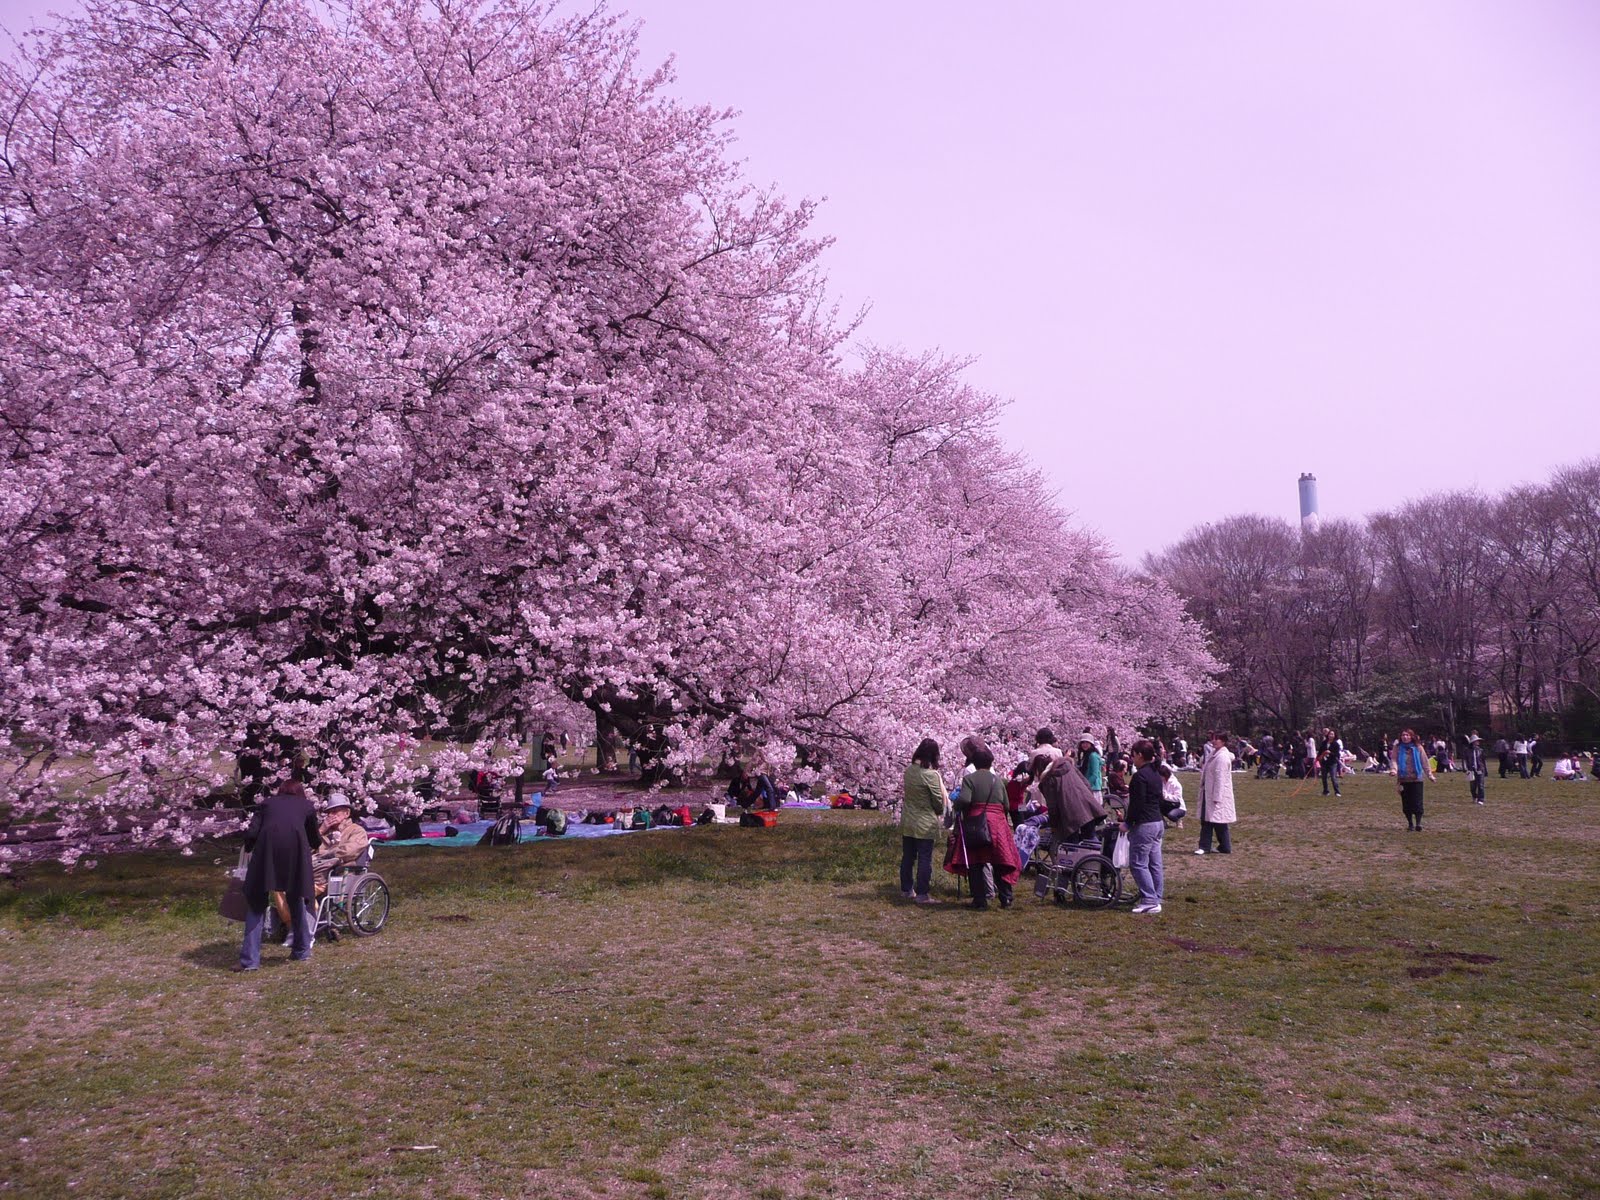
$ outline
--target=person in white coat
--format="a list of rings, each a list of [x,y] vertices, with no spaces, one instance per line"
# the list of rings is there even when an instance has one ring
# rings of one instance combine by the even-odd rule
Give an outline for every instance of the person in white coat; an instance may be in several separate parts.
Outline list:
[[[1232,775],[1234,756],[1227,748],[1227,732],[1217,731],[1212,734],[1201,776],[1199,793],[1200,839],[1196,855],[1211,853],[1231,854],[1231,826],[1236,820]],[[1212,850],[1214,836],[1217,850]]]

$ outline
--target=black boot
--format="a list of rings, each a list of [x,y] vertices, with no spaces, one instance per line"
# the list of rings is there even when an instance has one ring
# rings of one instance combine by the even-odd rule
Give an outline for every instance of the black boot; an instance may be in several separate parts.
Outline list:
[[[969,882],[972,893],[971,909],[982,911],[988,909],[988,899],[987,884],[981,867],[974,867],[969,872]]]

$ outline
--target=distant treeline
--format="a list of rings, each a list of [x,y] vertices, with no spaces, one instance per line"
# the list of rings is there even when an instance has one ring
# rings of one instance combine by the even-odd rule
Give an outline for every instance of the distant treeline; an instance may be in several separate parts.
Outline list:
[[[1200,721],[1249,730],[1334,726],[1352,743],[1408,725],[1457,738],[1472,728],[1538,733],[1557,743],[1600,743],[1600,457],[1560,471],[1547,483],[1489,496],[1471,492],[1439,493],[1358,522],[1333,520],[1310,532],[1277,518],[1243,514],[1200,527],[1144,563],[1145,571],[1170,583],[1209,632],[1227,668],[1201,706]]]

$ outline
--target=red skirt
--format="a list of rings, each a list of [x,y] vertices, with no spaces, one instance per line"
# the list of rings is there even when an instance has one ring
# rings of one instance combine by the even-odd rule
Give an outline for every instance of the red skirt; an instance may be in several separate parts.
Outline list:
[[[988,865],[993,867],[998,881],[1014,885],[1021,876],[1021,862],[1008,817],[1002,805],[986,804],[973,807],[970,812],[982,812],[986,819],[991,841],[989,846],[968,848],[963,833],[963,821],[959,817],[948,843],[943,866],[947,872],[968,876],[973,868]]]

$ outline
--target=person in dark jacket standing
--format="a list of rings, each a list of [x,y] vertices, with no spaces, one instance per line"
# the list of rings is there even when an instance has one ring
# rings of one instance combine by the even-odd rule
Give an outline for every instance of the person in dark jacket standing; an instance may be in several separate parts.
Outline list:
[[[1468,746],[1465,762],[1465,769],[1469,773],[1471,798],[1478,804],[1484,804],[1486,793],[1485,785],[1487,773],[1487,765],[1481,739],[1474,730],[1467,738]]]
[[[1128,785],[1128,801],[1122,827],[1128,834],[1129,869],[1140,891],[1139,900],[1132,909],[1132,913],[1155,915],[1161,913],[1164,882],[1162,843],[1165,825],[1163,814],[1166,806],[1162,779],[1155,765],[1155,748],[1150,739],[1140,738],[1131,747],[1132,762],[1135,769]]]
[[[259,968],[262,937],[271,892],[283,892],[291,915],[292,929],[291,959],[304,962],[310,958],[312,930],[307,905],[314,902],[315,895],[312,850],[322,845],[316,812],[300,782],[290,780],[257,807],[246,835],[245,848],[251,855],[243,887],[247,907],[243,942],[236,971],[251,971]]]
[[[1343,744],[1333,729],[1325,729],[1324,734],[1324,744],[1320,757],[1320,778],[1323,796],[1329,795],[1330,783],[1334,797],[1340,796],[1339,774],[1341,769]]]

